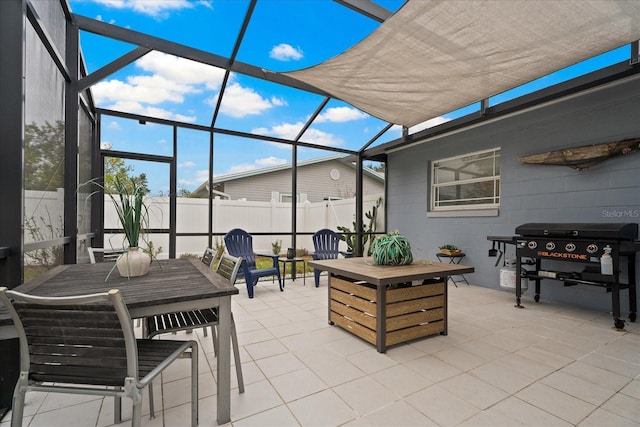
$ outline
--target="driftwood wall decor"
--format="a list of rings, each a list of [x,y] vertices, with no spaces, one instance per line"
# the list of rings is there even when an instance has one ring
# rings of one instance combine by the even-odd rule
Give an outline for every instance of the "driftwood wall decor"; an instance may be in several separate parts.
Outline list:
[[[640,138],[635,138],[623,140],[618,142],[606,143],[582,146],[553,151],[519,157],[516,159],[525,164],[533,164],[554,165],[567,166],[576,170],[582,170],[611,158],[623,155],[627,155],[640,150]]]

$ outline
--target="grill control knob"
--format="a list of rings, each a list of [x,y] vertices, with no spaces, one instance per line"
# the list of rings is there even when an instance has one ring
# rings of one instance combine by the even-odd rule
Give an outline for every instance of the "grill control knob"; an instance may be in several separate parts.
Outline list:
[[[529,241],[528,243],[528,247],[529,249],[533,249],[537,248],[537,242],[535,241]]]
[[[551,242],[547,242],[545,246],[546,249],[549,250],[554,250],[556,246],[555,247],[555,243]]]
[[[592,254],[598,251],[598,247],[596,244],[592,243],[593,244],[588,245],[586,250],[587,250],[588,253]]]
[[[567,252],[571,252],[575,251],[576,247],[576,245],[572,243],[568,243],[567,245],[566,243],[565,249]]]

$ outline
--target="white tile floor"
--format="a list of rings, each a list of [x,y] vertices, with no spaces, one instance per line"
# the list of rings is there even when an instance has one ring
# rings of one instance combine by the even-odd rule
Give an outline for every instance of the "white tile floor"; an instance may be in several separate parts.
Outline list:
[[[312,277],[304,287],[301,280],[287,282],[285,293],[269,282],[257,286],[254,299],[248,299],[243,284],[232,304],[240,341],[246,392],[240,396],[232,369],[231,425],[235,427],[256,426],[494,426],[640,426],[640,324],[627,323],[626,331],[615,331],[610,314],[524,298],[525,309],[515,309],[513,294],[472,286],[449,287],[449,336],[433,336],[389,349],[386,354],[377,353],[374,347],[339,328],[327,324],[327,279],[323,276],[320,289],[314,287]],[[35,427],[111,426],[113,422],[112,399],[68,395],[29,393],[23,426]],[[179,427],[189,425],[188,360],[169,368],[156,388],[156,418],[150,421],[146,402],[143,426]],[[203,353],[200,366],[200,426],[215,426],[215,363],[210,340],[197,331]],[[130,406],[124,401],[124,418],[130,414]],[[9,413],[0,426],[9,427]],[[603,292],[601,298],[611,298]]]

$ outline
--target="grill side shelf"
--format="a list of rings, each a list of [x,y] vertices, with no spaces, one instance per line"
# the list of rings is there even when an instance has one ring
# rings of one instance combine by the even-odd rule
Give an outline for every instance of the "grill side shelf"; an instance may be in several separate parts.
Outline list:
[[[536,271],[531,271],[523,275],[521,277],[533,280],[538,279],[547,279],[565,282],[569,285],[576,285],[580,284],[603,287],[609,288],[611,284],[615,284],[617,282],[615,276],[609,276],[597,274],[593,274],[593,278],[590,280],[580,277],[563,277],[562,274],[568,274],[565,272],[548,272],[551,273],[555,273],[557,277],[551,277],[548,275],[538,275]],[[625,289],[629,285],[622,283],[617,283],[620,285],[620,289]],[[591,272],[588,276],[592,276]]]

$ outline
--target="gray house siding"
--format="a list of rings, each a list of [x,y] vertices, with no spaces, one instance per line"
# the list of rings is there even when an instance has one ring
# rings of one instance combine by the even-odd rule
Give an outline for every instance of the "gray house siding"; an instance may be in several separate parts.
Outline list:
[[[320,202],[326,197],[349,198],[355,196],[355,169],[350,167],[339,161],[331,161],[306,165],[298,168],[298,185],[297,192],[306,194],[310,202]],[[252,201],[271,201],[271,191],[283,193],[291,193],[291,169],[289,169],[254,175],[246,178],[230,180],[224,183],[224,192],[230,195],[231,199],[245,198]],[[384,183],[365,175],[363,186],[365,194],[384,192]],[[337,169],[340,173],[339,180],[333,180],[330,176],[331,169]]]
[[[472,284],[499,289],[499,267],[493,266],[497,258],[490,258],[487,251],[491,246],[487,235],[513,235],[516,226],[529,222],[640,222],[640,152],[610,159],[583,171],[577,171],[564,166],[522,165],[515,157],[571,147],[617,141],[640,136],[640,79],[636,78],[559,102],[430,141],[407,149],[390,153],[387,166],[388,204],[388,230],[398,229],[409,238],[417,258],[434,258],[440,244],[454,243],[466,252],[464,263],[475,267],[475,273],[467,276]],[[428,217],[430,161],[495,147],[501,147],[501,199],[498,217]],[[611,311],[611,297],[603,288],[588,286],[563,287],[561,282],[547,280],[542,282],[540,303],[550,300],[607,311]],[[622,312],[628,313],[628,293],[621,290]],[[565,268],[578,270],[582,267],[564,263]],[[508,255],[514,256],[514,246],[509,246]],[[531,284],[525,296],[533,296]]]

